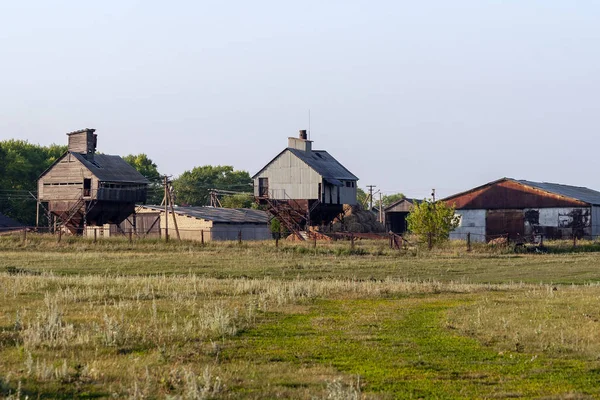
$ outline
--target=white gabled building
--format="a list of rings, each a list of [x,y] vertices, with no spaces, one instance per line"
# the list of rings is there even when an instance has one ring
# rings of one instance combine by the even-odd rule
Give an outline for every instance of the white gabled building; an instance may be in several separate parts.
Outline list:
[[[357,205],[357,184],[358,178],[326,151],[312,149],[312,141],[307,139],[306,130],[301,130],[298,138],[288,137],[288,146],[253,176],[254,194],[259,200],[269,201],[290,202],[299,212],[311,214],[310,220],[314,222],[326,222],[340,213],[343,209],[343,205]]]

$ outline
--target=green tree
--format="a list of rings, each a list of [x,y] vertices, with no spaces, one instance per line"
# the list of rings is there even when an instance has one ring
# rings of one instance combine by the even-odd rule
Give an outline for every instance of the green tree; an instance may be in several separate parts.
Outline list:
[[[148,188],[147,204],[160,204],[164,197],[164,190],[161,175],[156,164],[144,153],[141,153],[136,155],[130,154],[122,158],[150,181]]]
[[[157,165],[144,153],[141,153],[136,155],[130,154],[122,158],[132,166],[145,177],[150,180],[156,180],[161,178],[160,174],[158,171]]]
[[[458,226],[459,222],[459,217],[455,215],[455,208],[442,201],[433,202],[429,200],[424,200],[423,202],[414,204],[414,208],[407,217],[408,228],[412,233],[416,234],[421,242],[427,242],[430,250],[434,246],[447,240],[450,232]]]
[[[219,189],[251,193],[252,189],[252,181],[248,172],[234,170],[232,166],[208,166],[196,167],[190,171],[186,171],[173,181],[177,202],[179,204],[185,204],[195,206],[201,206],[209,204],[209,189]]]
[[[396,194],[387,195],[383,195],[382,198],[383,207],[385,208],[396,202],[406,197],[403,193],[394,193]]]
[[[368,207],[368,195],[363,189],[359,188],[357,188],[357,202],[365,209],[369,208]]]
[[[35,212],[36,202],[34,196],[37,190],[37,181],[40,175],[66,151],[66,146],[53,145],[43,146],[32,144],[26,141],[10,139],[0,142],[0,212],[27,225],[35,225],[36,210]]]
[[[237,194],[225,196],[221,199],[221,205],[225,208],[256,208],[256,204],[253,196],[250,192],[249,194]]]

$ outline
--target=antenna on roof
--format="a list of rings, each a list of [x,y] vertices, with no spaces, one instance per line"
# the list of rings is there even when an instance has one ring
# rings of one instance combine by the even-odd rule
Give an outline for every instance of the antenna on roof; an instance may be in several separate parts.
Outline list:
[[[310,107],[308,110],[308,140],[312,139],[311,138],[311,130],[310,128],[311,122]]]

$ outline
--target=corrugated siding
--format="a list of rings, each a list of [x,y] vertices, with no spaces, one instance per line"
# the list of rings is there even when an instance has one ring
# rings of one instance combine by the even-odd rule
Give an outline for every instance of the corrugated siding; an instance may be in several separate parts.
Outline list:
[[[457,240],[466,240],[467,236],[467,233],[471,233],[471,242],[485,242],[486,240],[485,233],[486,235],[486,218],[487,210],[479,210],[456,210],[455,214],[460,216],[460,225],[455,230],[450,233],[450,239]]]
[[[268,178],[269,190],[269,196],[274,199],[319,199],[318,187],[322,180],[320,175],[289,151],[285,151],[254,179],[254,183],[255,195],[258,195],[258,178]]]
[[[563,207],[559,208],[530,208],[524,210],[525,228],[525,235],[542,234],[548,239],[571,238],[574,233],[578,236],[588,237],[592,235],[594,230],[593,224],[594,220],[593,215],[593,208],[589,207]]]
[[[238,236],[241,230],[241,237],[243,241],[248,240],[268,240],[272,238],[272,236],[268,225],[251,224],[239,225],[215,224],[212,230],[212,240],[218,241],[219,240],[238,240]]]
[[[600,207],[596,206],[592,206],[592,234],[595,240],[599,235],[600,237]]]

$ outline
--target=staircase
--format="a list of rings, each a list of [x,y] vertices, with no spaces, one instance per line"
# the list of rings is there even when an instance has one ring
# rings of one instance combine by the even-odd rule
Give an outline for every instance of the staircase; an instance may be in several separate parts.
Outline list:
[[[290,204],[289,201],[283,200],[275,200],[264,197],[256,198],[257,202],[262,205],[266,205],[266,211],[268,212],[276,218],[297,238],[302,241],[307,240],[310,236],[310,232],[303,231],[301,227],[302,221],[307,222],[307,216],[299,211]]]
[[[96,201],[87,201],[80,197],[75,204],[70,209],[63,213],[57,214],[57,225],[61,226],[69,230],[73,234],[79,234],[85,222],[85,217],[90,210],[96,205]]]

